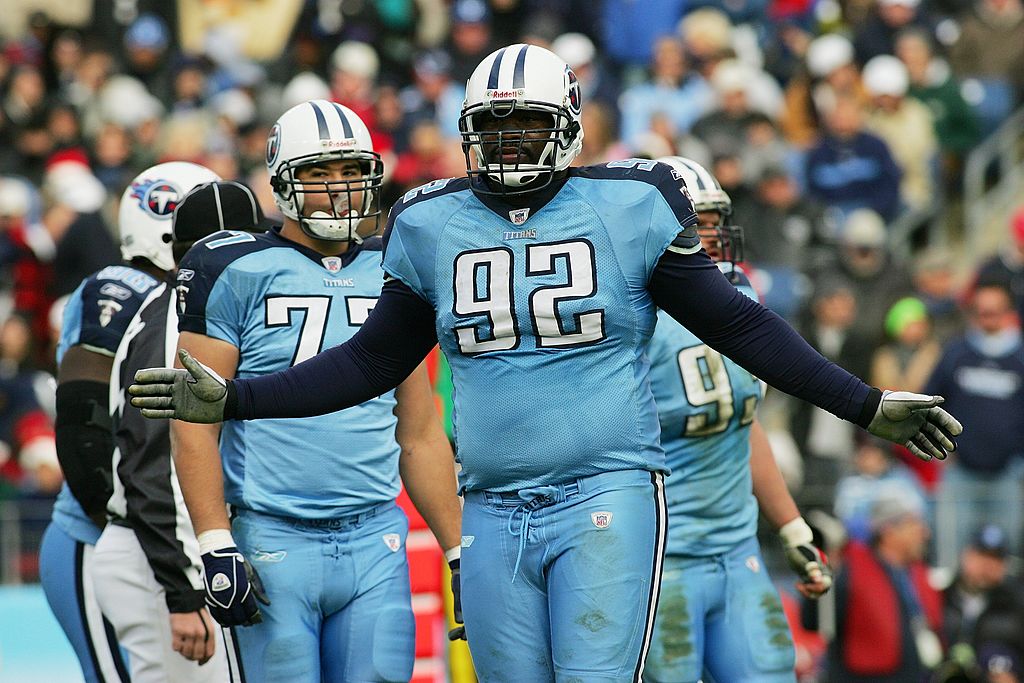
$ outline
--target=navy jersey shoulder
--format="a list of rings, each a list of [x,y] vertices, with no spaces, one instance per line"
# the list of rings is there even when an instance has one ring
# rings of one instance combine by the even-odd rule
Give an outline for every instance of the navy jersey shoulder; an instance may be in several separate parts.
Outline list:
[[[179,318],[179,330],[206,335],[206,304],[210,293],[225,270],[235,261],[250,254],[281,245],[281,239],[272,231],[261,233],[228,230],[216,232],[196,242],[180,261],[177,276],[177,302]]]
[[[102,268],[83,282],[79,302],[81,318],[77,343],[110,355],[114,354],[132,319],[151,291],[161,283],[159,279],[142,271],[126,265],[115,265]]]
[[[681,176],[668,165],[657,161],[645,159],[627,159],[603,164],[568,169],[571,177],[577,177],[585,179],[638,181],[653,186],[666,201],[681,226],[685,228],[696,225],[697,218],[692,201]]]

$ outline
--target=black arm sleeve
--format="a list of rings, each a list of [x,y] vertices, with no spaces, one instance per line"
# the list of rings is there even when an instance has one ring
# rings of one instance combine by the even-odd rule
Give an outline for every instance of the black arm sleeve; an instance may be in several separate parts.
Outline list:
[[[117,468],[118,479],[123,483],[126,519],[114,523],[125,524],[133,530],[156,579],[165,590],[165,599],[171,613],[193,612],[205,605],[204,594],[190,579],[190,575],[197,580],[200,575],[198,556],[189,557],[182,540],[194,535],[172,469],[168,420],[149,420],[126,400],[115,429],[115,441],[121,456]],[[165,364],[166,344],[174,344],[174,335],[168,340],[165,330],[167,305],[173,305],[173,299],[167,294],[153,302],[143,313],[148,324],[142,332],[132,340],[120,370],[120,390],[129,383],[138,369]]]
[[[113,442],[112,425],[109,414],[109,387],[106,383],[82,380],[61,383],[56,390],[56,409],[55,434],[58,459],[71,492],[89,517],[98,518],[104,514],[107,502],[112,492],[112,462]]]
[[[686,255],[667,251],[661,258],[652,276],[649,289],[655,303],[709,345],[772,386],[816,405],[842,418],[866,427],[874,414],[881,396],[880,392],[822,356],[781,318],[737,290],[703,251]]]
[[[409,376],[437,343],[434,309],[401,281],[392,279],[385,283],[379,300],[360,330],[349,340],[289,369],[256,378],[232,380],[229,384],[228,400],[225,409],[225,419],[242,419],[304,417],[329,413],[359,404],[393,389]]]

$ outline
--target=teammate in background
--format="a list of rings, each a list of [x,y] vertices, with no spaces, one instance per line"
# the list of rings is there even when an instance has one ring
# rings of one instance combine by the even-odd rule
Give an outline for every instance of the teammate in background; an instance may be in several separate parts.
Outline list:
[[[171,424],[178,478],[198,536],[212,614],[223,626],[251,625],[234,631],[247,681],[408,681],[413,674],[414,627],[405,544],[409,523],[395,501],[402,479],[412,500],[450,557],[459,549],[460,511],[452,452],[436,412],[425,366],[420,367],[394,391],[387,389],[344,412],[307,419],[209,425]],[[179,267],[179,346],[196,350],[212,369],[226,377],[252,378],[286,368],[348,339],[359,329],[381,294],[380,238],[361,239],[355,229],[361,221],[377,222],[383,166],[363,122],[349,109],[322,99],[295,105],[280,117],[269,135],[266,159],[277,204],[285,217],[283,226],[257,235],[234,231],[220,232],[195,244]],[[258,609],[255,576],[261,578],[270,605]],[[229,522],[224,499],[233,507]]]
[[[56,436],[57,452],[66,481],[56,501],[51,523],[45,532],[40,551],[40,577],[48,602],[76,652],[87,683],[130,680],[112,629],[95,601],[92,565],[94,546],[105,523],[105,507],[112,490],[111,460],[114,446],[109,404],[109,385],[114,354],[134,314],[174,265],[169,248],[173,210],[186,193],[199,184],[219,179],[212,171],[191,163],[171,162],[154,166],[135,178],[122,197],[118,216],[123,264],[109,266],[86,278],[70,296],[64,310],[61,334],[57,349]]]
[[[666,526],[663,474],[666,469],[646,352],[659,306],[718,350],[770,383],[909,447],[924,458],[945,457],[962,427],[938,406],[942,398],[876,390],[815,353],[785,322],[738,291],[701,248],[693,208],[681,182],[665,164],[635,159],[569,169],[582,146],[580,87],[567,65],[542,47],[515,44],[489,55],[471,75],[460,123],[469,177],[436,181],[408,192],[390,213],[383,264],[387,279],[373,313],[352,339],[284,372],[226,383],[187,354],[189,348],[209,363],[212,354],[182,338],[180,355],[187,370],[153,369],[138,372],[130,392],[147,417],[226,423],[225,430],[256,430],[266,423],[242,420],[322,414],[364,401],[398,384],[439,340],[453,370],[461,483],[465,494],[461,572],[465,628],[479,676],[483,681],[639,680],[648,653],[660,585]]]
[[[238,664],[228,664],[234,655],[206,608],[198,544],[183,501],[172,461],[168,423],[145,420],[136,408],[128,405],[124,391],[137,369],[160,364],[173,365],[177,338],[175,273],[171,270],[148,296],[128,326],[115,354],[111,383],[115,445],[113,494],[107,505],[110,520],[96,544],[93,560],[95,590],[98,603],[111,623],[122,647],[126,649],[133,683],[177,681],[221,683],[238,679]],[[263,218],[250,188],[235,182],[215,182],[197,186],[182,199],[173,213],[173,240],[163,248],[176,264],[193,242],[221,229],[252,230]],[[187,283],[187,273],[177,273]]]
[[[672,475],[666,481],[669,527],[662,587],[652,647],[643,680],[661,683],[697,683],[706,669],[715,681],[743,683],[794,682],[795,652],[781,603],[765,567],[757,539],[758,505],[782,536],[787,558],[801,579],[797,587],[804,596],[817,598],[831,587],[831,574],[824,556],[813,544],[811,528],[805,523],[786,487],[755,412],[764,387],[754,376],[705,344],[661,310],[650,346],[651,387],[658,409],[662,443]],[[705,250],[740,291],[757,301],[747,276],[735,266],[741,260],[742,231],[725,223],[732,210],[731,200],[708,170],[684,157],[660,159],[682,177],[698,217],[698,231]]]

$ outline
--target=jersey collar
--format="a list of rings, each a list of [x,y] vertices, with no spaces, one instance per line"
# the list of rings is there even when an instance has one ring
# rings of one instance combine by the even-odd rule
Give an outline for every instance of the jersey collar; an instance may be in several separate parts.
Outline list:
[[[320,266],[324,266],[323,260],[327,255],[322,254],[311,248],[284,237],[281,233],[282,226],[276,225],[270,228],[266,233],[270,240],[284,246],[294,249]],[[337,256],[341,261],[341,268],[347,267],[360,254],[363,249],[363,245],[353,242],[345,252]]]
[[[510,212],[520,209],[529,209],[528,216],[532,217],[556,196],[565,184],[569,174],[564,171],[557,171],[552,181],[544,187],[534,192],[508,196],[507,198],[490,194],[483,194],[475,191],[475,186],[487,182],[482,176],[471,179],[470,187],[474,190],[474,194],[486,207],[511,224]]]

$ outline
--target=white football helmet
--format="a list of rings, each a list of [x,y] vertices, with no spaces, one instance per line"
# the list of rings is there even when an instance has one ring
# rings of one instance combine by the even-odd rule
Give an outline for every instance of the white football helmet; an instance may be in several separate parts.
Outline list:
[[[696,212],[717,212],[720,217],[715,227],[698,226],[698,232],[707,245],[707,240],[717,240],[717,248],[708,249],[709,254],[717,261],[735,263],[741,262],[743,258],[743,237],[741,228],[727,223],[728,218],[732,212],[732,201],[713,174],[693,160],[679,156],[667,156],[656,160],[671,167],[683,182],[691,199]]]
[[[296,105],[284,113],[273,126],[267,141],[266,160],[276,205],[285,216],[296,221],[307,235],[320,240],[362,242],[355,228],[365,218],[380,219],[379,192],[383,176],[383,163],[379,154],[374,152],[368,128],[353,111],[342,105],[326,100],[311,100]],[[299,168],[318,163],[350,159],[359,161],[363,176],[357,180],[305,183],[298,180],[296,173]],[[316,211],[307,216],[302,213],[306,193],[329,193],[332,197],[332,212]],[[354,206],[353,193],[363,192],[359,206]]]
[[[516,44],[498,50],[484,58],[469,78],[459,123],[467,165],[467,172],[470,177],[486,176],[498,187],[497,191],[489,192],[484,182],[475,189],[487,193],[507,195],[533,191],[539,186],[521,189],[546,174],[549,183],[554,172],[566,169],[580,153],[584,136],[581,121],[581,92],[576,76],[566,63],[549,50],[534,45]],[[491,133],[481,132],[480,123],[483,117],[505,118],[515,111],[525,111],[548,113],[551,117],[551,127],[529,131],[532,140],[537,140],[537,134],[546,135],[546,142],[537,159],[506,164],[499,158],[489,160],[487,152],[501,147],[506,140],[519,146],[520,155],[526,132],[522,129],[507,129]]]
[[[175,268],[172,250],[172,217],[178,202],[196,186],[207,183],[222,180],[216,173],[200,165],[188,162],[175,161],[155,165],[138,175],[124,192],[121,198],[118,218],[122,257],[127,261],[137,257],[145,258],[162,270],[169,271]]]

